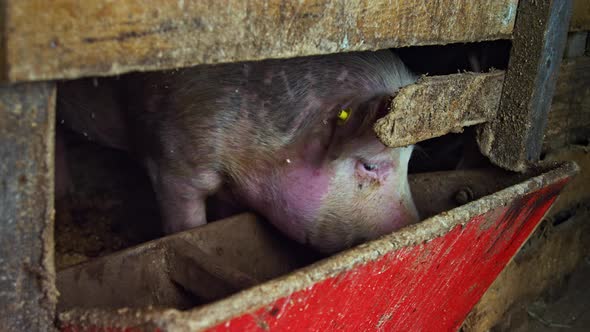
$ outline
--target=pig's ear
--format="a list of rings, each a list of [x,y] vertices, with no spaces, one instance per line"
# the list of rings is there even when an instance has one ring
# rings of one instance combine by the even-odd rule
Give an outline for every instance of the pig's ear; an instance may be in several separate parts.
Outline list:
[[[350,102],[347,107],[336,106],[332,108],[314,123],[302,136],[298,149],[301,157],[309,164],[319,166],[325,161],[337,158],[345,145],[355,138],[364,134],[369,130],[373,130],[373,126],[376,120],[386,115],[389,111],[392,99],[397,93],[393,94],[376,96],[370,99],[357,102]]]
[[[344,146],[352,140],[364,134],[369,130],[373,130],[373,126],[376,120],[386,115],[389,111],[391,101],[394,95],[380,95],[367,100],[348,104],[352,106],[342,108],[338,107],[333,108],[304,135],[302,141],[300,151],[304,160],[313,165],[321,165],[322,161],[338,158]]]
[[[386,115],[389,111],[393,95],[380,95],[359,103],[352,112],[348,121],[336,127],[333,139],[333,143],[344,142],[362,135],[366,134],[368,130],[373,130],[373,127],[376,121]]]
[[[302,139],[300,141],[298,151],[302,159],[308,164],[320,167],[319,166],[328,158],[330,147],[333,144],[335,131],[337,126],[337,119],[331,112],[324,118],[319,120],[314,126],[310,128],[302,135]]]
[[[384,95],[376,97],[372,99],[368,102],[367,109],[367,115],[364,120],[363,125],[365,129],[368,125],[372,128],[375,122],[379,119],[385,116],[390,112],[391,108],[391,104],[398,92],[397,91],[389,95]]]
[[[325,161],[336,157],[332,155],[335,147],[341,145],[341,139],[346,139],[346,135],[359,119],[355,114],[355,110],[356,106],[349,102],[347,103],[330,104],[326,103],[317,109],[322,110],[315,112],[312,117],[308,117],[308,125],[298,136],[297,150],[300,156],[307,164],[312,165],[319,166]]]

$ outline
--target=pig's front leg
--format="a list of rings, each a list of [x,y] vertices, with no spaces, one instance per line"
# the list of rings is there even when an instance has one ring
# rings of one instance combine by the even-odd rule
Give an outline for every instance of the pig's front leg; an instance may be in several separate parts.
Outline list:
[[[204,225],[207,221],[205,203],[207,197],[218,188],[221,182],[221,178],[215,172],[207,171],[197,172],[191,177],[175,175],[173,171],[162,169],[153,169],[156,167],[148,167],[155,193],[159,203],[161,215],[163,220],[163,229],[166,234],[170,234],[182,231],[199,226]]]
[[[171,234],[206,224],[206,213],[205,206],[206,194],[186,185],[179,185],[174,181],[164,180],[154,187],[157,196],[163,221],[163,229],[166,234]]]

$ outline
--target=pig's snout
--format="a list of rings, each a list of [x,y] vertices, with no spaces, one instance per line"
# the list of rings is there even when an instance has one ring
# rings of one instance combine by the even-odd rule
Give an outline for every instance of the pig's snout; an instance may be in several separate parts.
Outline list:
[[[372,156],[358,157],[335,161],[329,173],[333,173],[327,193],[322,201],[320,210],[315,219],[307,224],[307,242],[318,250],[329,253],[344,249],[362,242],[374,239],[419,221],[419,216],[412,197],[407,176],[407,166],[412,151],[412,147],[393,149],[388,148]]]

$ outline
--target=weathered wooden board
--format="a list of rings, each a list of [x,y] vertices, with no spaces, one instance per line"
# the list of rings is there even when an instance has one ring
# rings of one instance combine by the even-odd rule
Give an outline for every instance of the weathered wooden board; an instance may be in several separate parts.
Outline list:
[[[482,126],[477,138],[481,152],[497,165],[515,171],[522,171],[538,160],[541,153],[544,132],[547,121],[547,116],[555,89],[556,81],[566,42],[568,27],[572,12],[572,0],[545,0],[541,1],[520,1],[509,62],[497,116],[493,121]]]
[[[58,289],[61,293],[58,311],[80,308],[142,307],[151,306],[182,308],[215,300],[286,273],[311,262],[314,257],[308,249],[298,246],[277,235],[277,231],[265,224],[259,217],[246,213],[208,224],[202,227],[156,240],[58,272]],[[191,292],[182,291],[179,285]]]
[[[555,93],[549,114],[545,137],[543,146],[544,150],[553,150],[573,143],[584,144],[590,141],[590,57],[579,57],[574,59],[563,62],[560,70]]]
[[[570,25],[570,31],[585,31],[590,30],[590,0],[574,0],[574,4],[573,15]]]
[[[405,87],[397,93],[390,106],[390,112],[384,117],[378,120],[374,128],[381,141],[388,146],[393,147],[403,146],[446,134],[452,132],[461,131],[463,127],[491,121],[495,117],[501,94],[504,77],[504,72],[500,71],[481,74],[467,73],[442,76],[424,77],[418,83]]]
[[[94,331],[98,329],[113,331],[147,330],[172,331],[256,331],[279,330],[347,331],[394,330],[457,330],[468,312],[530,234],[563,187],[577,170],[576,164],[566,163],[516,185],[453,210],[442,213],[420,223],[354,248],[284,276],[251,288],[209,305],[187,311],[135,308],[88,310],[73,310],[60,314],[60,323],[62,331]]]
[[[570,59],[583,56],[586,54],[587,42],[589,31],[579,31],[577,32],[572,32],[568,33],[568,39],[566,44],[566,48],[564,54],[564,59]]]
[[[275,0],[253,1],[231,0],[188,1],[144,0],[113,1],[107,0],[85,1],[73,0],[2,0],[4,44],[0,58],[4,59],[0,76],[9,81],[38,80],[100,75],[111,75],[137,70],[153,70],[201,64],[299,56],[416,45],[438,44],[510,38],[518,0],[428,0],[406,1],[372,0],[311,0],[297,1]]]
[[[55,89],[52,84],[39,83],[0,87],[0,328],[4,331],[50,331],[54,321],[56,299],[53,242],[53,175],[54,117]]]

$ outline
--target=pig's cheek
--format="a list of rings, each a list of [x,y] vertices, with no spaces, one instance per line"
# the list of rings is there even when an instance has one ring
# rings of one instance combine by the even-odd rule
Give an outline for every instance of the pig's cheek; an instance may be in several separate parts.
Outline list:
[[[408,185],[404,174],[404,177],[397,178],[397,180],[387,184],[389,189],[384,188],[383,196],[387,197],[386,202],[389,208],[386,214],[387,219],[378,225],[378,232],[381,234],[387,234],[419,221],[419,217]]]
[[[318,217],[323,201],[329,190],[330,180],[329,174],[325,170],[302,166],[294,166],[286,170],[278,185],[279,195],[282,195],[283,206],[279,207],[280,211],[275,211],[273,223],[279,228],[302,243],[305,242],[308,236],[308,231],[313,227],[313,223]]]

